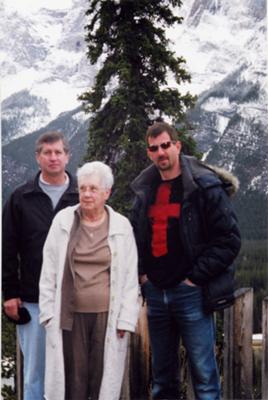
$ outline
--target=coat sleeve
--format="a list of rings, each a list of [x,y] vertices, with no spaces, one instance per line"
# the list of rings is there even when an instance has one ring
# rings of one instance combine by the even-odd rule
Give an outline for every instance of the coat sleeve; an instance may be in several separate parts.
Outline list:
[[[144,263],[145,245],[144,238],[146,235],[142,233],[145,229],[146,221],[144,214],[144,208],[138,196],[135,196],[132,205],[130,216],[130,221],[132,225],[136,242],[138,254],[138,275],[142,275],[146,274],[146,271]],[[140,225],[142,220],[142,226]]]
[[[40,279],[39,284],[39,296],[40,318],[40,324],[42,324],[54,316],[55,300],[56,291],[57,273],[57,255],[59,251],[57,247],[57,234],[59,221],[58,223],[57,215],[52,224],[47,237],[43,250],[43,261]]]
[[[204,206],[201,211],[203,219],[204,231],[206,236],[205,241],[203,238],[203,244],[197,252],[193,251],[194,255],[193,260],[193,267],[192,272],[188,274],[188,278],[197,285],[205,285],[210,279],[219,275],[231,265],[239,252],[241,244],[240,233],[238,227],[237,220],[230,199],[224,190],[220,187],[215,187],[206,191],[204,202]]]
[[[19,201],[16,201],[18,195],[15,191],[5,205],[3,210],[2,223],[2,287],[4,300],[20,297],[19,264],[19,238],[22,231],[21,224]]]
[[[126,330],[134,333],[138,317],[140,305],[138,300],[139,292],[138,278],[137,263],[137,250],[133,232],[131,227],[129,223],[129,234],[126,236],[125,241],[124,253],[126,269],[124,283],[122,291],[121,306],[119,315],[117,323],[117,329]]]

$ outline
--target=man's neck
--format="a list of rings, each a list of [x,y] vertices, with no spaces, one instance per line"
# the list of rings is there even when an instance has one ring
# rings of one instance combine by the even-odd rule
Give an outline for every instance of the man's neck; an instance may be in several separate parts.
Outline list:
[[[45,175],[42,171],[41,173],[41,178],[44,182],[45,183],[52,185],[62,185],[66,183],[66,174],[64,171],[62,174],[53,176],[46,174]]]

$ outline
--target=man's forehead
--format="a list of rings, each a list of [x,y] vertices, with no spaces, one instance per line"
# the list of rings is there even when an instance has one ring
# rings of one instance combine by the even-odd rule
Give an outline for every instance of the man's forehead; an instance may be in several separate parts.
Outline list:
[[[49,149],[63,149],[64,147],[62,140],[59,140],[54,142],[48,143],[46,142],[42,143],[42,147],[41,148],[42,150]]]
[[[148,137],[148,142],[156,141],[169,140],[170,140],[170,136],[168,132],[164,131],[163,132],[159,134],[159,135],[155,137],[151,136]]]

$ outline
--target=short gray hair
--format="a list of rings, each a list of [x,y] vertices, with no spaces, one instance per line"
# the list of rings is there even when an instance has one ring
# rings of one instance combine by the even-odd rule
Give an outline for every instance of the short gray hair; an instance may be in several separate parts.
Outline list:
[[[50,144],[55,143],[59,141],[62,141],[64,150],[66,154],[68,154],[70,150],[70,146],[68,141],[62,132],[54,131],[50,131],[42,134],[37,140],[35,144],[35,152],[39,154],[42,150],[43,144],[47,144],[48,143]]]
[[[92,161],[94,162],[89,162],[85,163],[82,167],[78,168],[77,172],[78,186],[81,179],[82,178],[86,178],[91,176],[94,175],[98,176],[100,178],[100,182],[103,189],[108,190],[112,188],[114,181],[114,179],[112,171],[110,167],[104,163],[99,161]]]

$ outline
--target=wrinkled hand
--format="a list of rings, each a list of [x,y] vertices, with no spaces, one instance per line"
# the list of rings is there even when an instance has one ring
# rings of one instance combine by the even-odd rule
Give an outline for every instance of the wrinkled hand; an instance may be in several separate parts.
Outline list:
[[[3,306],[6,313],[9,317],[15,320],[19,320],[18,309],[22,304],[22,302],[20,298],[12,298],[14,299],[10,299],[4,302]]]
[[[126,331],[124,330],[117,329],[117,334],[119,338],[123,338],[125,334]]]

